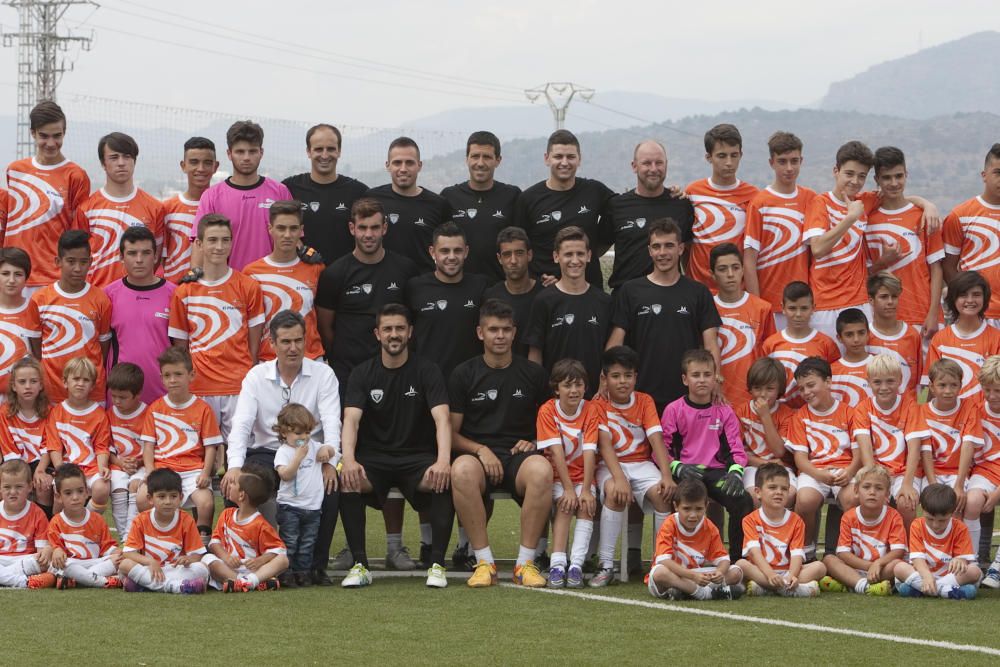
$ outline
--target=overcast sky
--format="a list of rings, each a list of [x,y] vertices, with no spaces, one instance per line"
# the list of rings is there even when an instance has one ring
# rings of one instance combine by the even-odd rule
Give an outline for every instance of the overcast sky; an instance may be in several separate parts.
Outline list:
[[[978,31],[1000,29],[1000,15],[993,2],[840,0],[836,3],[778,1],[693,3],[572,0],[473,2],[454,0],[336,2],[289,0],[267,3],[230,0],[100,0],[101,8],[71,7],[64,24],[95,37],[91,51],[77,56],[75,70],[63,77],[62,90],[104,97],[253,116],[391,127],[441,110],[482,105],[527,104],[521,91],[549,80],[578,82],[600,90],[625,90],[713,100],[757,98],[803,105],[817,102],[831,82],[850,77],[875,64]],[[16,68],[15,49],[0,49],[0,115],[14,114]],[[16,10],[0,5],[0,20],[5,30],[16,29]]]

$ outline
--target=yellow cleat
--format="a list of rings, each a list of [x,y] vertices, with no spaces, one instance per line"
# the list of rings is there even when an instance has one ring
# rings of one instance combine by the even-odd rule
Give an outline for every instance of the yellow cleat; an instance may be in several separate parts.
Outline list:
[[[547,581],[533,561],[527,561],[520,566],[515,568],[513,575],[513,581],[515,584],[531,588],[542,588],[547,585]]]
[[[477,564],[473,573],[467,581],[467,585],[474,588],[487,587],[493,586],[497,584],[497,574],[495,564],[480,560]]]
[[[847,592],[848,588],[832,577],[828,575],[819,580],[819,587],[823,592],[832,593],[840,593]]]
[[[883,581],[875,584],[870,584],[865,592],[866,595],[871,596],[890,596],[892,593],[892,584],[888,581]]]

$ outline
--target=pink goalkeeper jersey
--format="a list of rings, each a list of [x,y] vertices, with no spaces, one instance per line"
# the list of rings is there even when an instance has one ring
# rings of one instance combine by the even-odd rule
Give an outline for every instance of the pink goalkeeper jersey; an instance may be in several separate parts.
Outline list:
[[[262,177],[256,186],[235,186],[227,179],[209,188],[201,197],[195,217],[196,224],[205,214],[216,213],[224,215],[230,220],[233,233],[233,241],[229,264],[231,268],[240,271],[247,265],[271,253],[272,243],[268,233],[269,211],[271,204],[279,200],[289,200],[293,198],[287,187],[273,179]]]
[[[734,462],[744,467],[747,463],[747,457],[743,446],[739,421],[730,405],[700,405],[693,403],[685,396],[667,405],[661,417],[664,441],[673,458],[683,463],[703,465],[709,468],[726,468]]]
[[[164,279],[157,285],[142,287],[128,285],[121,278],[103,289],[112,304],[111,327],[113,334],[112,345],[108,358],[108,370],[119,362],[131,362],[139,366],[144,374],[144,385],[141,397],[143,402],[150,404],[165,393],[160,377],[157,356],[171,345],[168,335],[169,309],[171,297],[178,286]]]

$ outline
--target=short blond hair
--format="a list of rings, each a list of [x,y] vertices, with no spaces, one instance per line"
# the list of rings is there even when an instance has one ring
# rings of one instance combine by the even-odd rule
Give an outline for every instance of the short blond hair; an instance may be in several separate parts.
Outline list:
[[[874,356],[870,358],[866,366],[866,372],[869,379],[878,376],[893,375],[902,378],[902,367],[898,359],[892,355],[883,353]]]
[[[891,489],[891,476],[886,468],[878,464],[873,464],[861,468],[856,474],[854,478],[854,483],[859,485],[865,478],[872,477],[877,477],[884,483],[887,489]]]
[[[941,358],[932,364],[928,373],[929,380],[933,382],[939,377],[943,375],[951,375],[961,383],[963,379],[963,372],[961,366],[954,360],[947,358]]]
[[[94,363],[88,357],[80,356],[72,359],[68,361],[62,372],[62,377],[64,381],[68,380],[71,376],[79,376],[88,377],[90,381],[96,382],[97,376],[97,369]]]
[[[986,359],[979,373],[978,377],[980,384],[1000,385],[1000,355],[993,355]]]

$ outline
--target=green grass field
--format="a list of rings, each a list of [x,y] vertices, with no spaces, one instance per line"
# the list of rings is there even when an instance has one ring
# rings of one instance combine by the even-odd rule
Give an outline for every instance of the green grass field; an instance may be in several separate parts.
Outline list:
[[[193,597],[86,590],[0,591],[4,664],[184,665],[194,663],[232,665],[353,663],[358,664],[648,664],[655,661],[701,664],[945,664],[996,664],[1000,653],[1000,593],[984,590],[976,601],[871,599],[851,594],[827,594],[808,600],[761,598],[727,602],[663,602],[652,599],[638,579],[594,593],[590,589],[561,595],[504,586],[486,590],[469,590],[461,579],[451,579],[448,590],[425,589],[422,578],[392,578],[375,573],[374,586],[354,591],[335,587],[237,595],[209,594]],[[510,558],[516,550],[516,505],[499,501],[490,533],[499,558]],[[369,552],[374,556],[384,553],[384,532],[379,514],[369,512]],[[909,640],[929,640],[986,648],[995,654],[915,644]],[[405,542],[415,550],[419,543],[416,515],[407,511]],[[823,628],[889,635],[900,640],[828,633]],[[817,629],[762,623],[816,624]],[[344,541],[338,527],[333,553]],[[509,571],[501,574],[501,581],[509,581]]]

